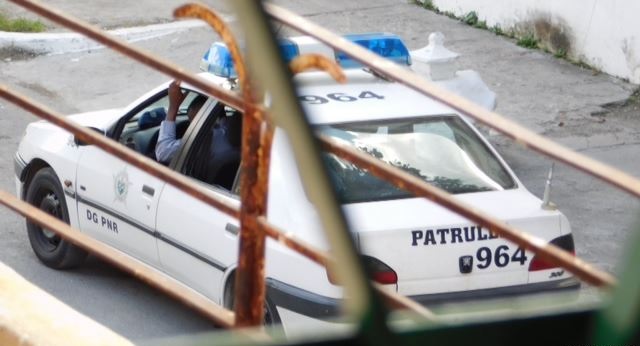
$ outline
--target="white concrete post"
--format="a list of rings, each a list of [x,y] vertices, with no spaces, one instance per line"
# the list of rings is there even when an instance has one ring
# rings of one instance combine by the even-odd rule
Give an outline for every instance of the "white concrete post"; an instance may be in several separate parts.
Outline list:
[[[447,49],[444,45],[444,35],[439,32],[429,34],[429,44],[423,48],[410,52],[414,63],[414,70],[429,77],[432,81],[445,80],[454,78],[458,68],[457,64],[458,54]]]

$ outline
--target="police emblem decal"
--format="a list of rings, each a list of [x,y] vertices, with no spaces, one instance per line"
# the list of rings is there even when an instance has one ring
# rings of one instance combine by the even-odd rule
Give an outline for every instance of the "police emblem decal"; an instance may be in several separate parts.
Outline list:
[[[128,193],[128,189],[131,184],[128,178],[128,174],[126,168],[114,176],[114,185],[115,199],[119,201],[125,202]]]
[[[471,256],[461,256],[459,259],[459,266],[460,272],[464,274],[469,273],[471,273],[473,266],[473,257]]]

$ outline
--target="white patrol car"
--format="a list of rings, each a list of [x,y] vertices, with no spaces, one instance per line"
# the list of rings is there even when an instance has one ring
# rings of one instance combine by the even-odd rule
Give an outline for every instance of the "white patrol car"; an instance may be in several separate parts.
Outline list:
[[[231,307],[238,248],[238,221],[94,146],[76,142],[73,135],[41,120],[29,125],[15,157],[17,193],[21,198],[60,218],[93,237],[171,276],[216,302]],[[337,61],[345,68],[348,84],[338,84],[322,72],[303,73],[294,77],[300,101],[317,132],[346,143],[406,171],[455,195],[458,199],[567,250],[573,251],[573,241],[568,221],[560,211],[541,208],[541,202],[524,187],[503,160],[471,123],[450,109],[398,83],[389,82],[365,70],[347,58],[336,53]],[[373,280],[423,303],[526,292],[575,286],[576,280],[561,268],[556,268],[472,222],[429,201],[406,192],[331,154],[322,154],[364,259],[374,269]],[[267,285],[266,322],[282,322],[288,329],[296,319],[327,320],[338,314],[343,290],[331,281],[325,269],[271,239],[267,243],[266,277]],[[177,120],[178,136],[182,136],[182,146],[168,166],[199,181],[231,204],[239,205],[237,174],[240,157],[213,175],[208,157],[212,131],[218,118],[241,116],[216,100],[209,97],[190,124],[186,118],[186,106],[202,92],[183,84],[187,96]],[[316,212],[305,195],[287,136],[276,128],[273,144],[269,184],[268,221],[323,249],[328,249]],[[144,155],[154,157],[160,122],[168,105],[168,83],[164,83],[125,108],[72,115],[72,120],[94,129]],[[54,268],[67,268],[79,265],[87,254],[49,231],[27,221],[28,234],[34,252],[44,264]],[[393,35],[348,36],[350,39],[407,66],[412,60],[402,41]],[[209,72],[201,75],[220,85],[229,85],[234,73],[224,46],[214,44],[202,61]],[[316,49],[335,54],[307,38],[291,38],[282,44],[287,58]]]

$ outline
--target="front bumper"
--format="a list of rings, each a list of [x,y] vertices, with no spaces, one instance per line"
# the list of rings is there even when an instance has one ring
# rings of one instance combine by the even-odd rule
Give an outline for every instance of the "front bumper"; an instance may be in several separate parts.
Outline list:
[[[313,318],[323,320],[336,320],[340,315],[342,303],[342,299],[326,297],[295,287],[269,277],[266,281],[267,291],[267,296],[271,303],[279,307]],[[580,282],[573,277],[560,280],[488,289],[409,296],[409,298],[423,305],[431,305],[454,302],[505,297],[554,291],[576,289],[580,287]]]

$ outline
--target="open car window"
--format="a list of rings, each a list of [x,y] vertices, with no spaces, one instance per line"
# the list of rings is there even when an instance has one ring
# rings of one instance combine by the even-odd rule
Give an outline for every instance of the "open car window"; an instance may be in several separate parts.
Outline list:
[[[155,160],[155,148],[158,140],[160,124],[166,117],[169,105],[169,98],[167,92],[165,91],[156,97],[155,101],[152,100],[141,108],[129,115],[127,117],[122,125],[122,130],[117,139],[119,142],[134,150]],[[199,93],[185,89],[181,89],[187,94],[184,100],[181,104],[176,119],[176,138],[181,138],[189,125],[187,114],[188,107],[194,99],[200,95]]]
[[[242,114],[236,110],[222,104],[217,104],[207,117],[205,122],[199,129],[191,145],[181,173],[210,185],[223,189],[232,193],[237,193],[235,188],[241,159],[241,140]]]

